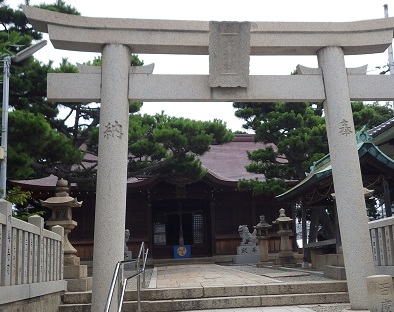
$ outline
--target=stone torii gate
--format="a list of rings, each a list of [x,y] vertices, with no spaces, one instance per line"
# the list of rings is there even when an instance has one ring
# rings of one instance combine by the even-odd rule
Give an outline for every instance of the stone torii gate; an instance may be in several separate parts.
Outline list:
[[[366,277],[374,274],[374,270],[357,150],[350,100],[392,100],[394,96],[394,76],[366,76],[366,69],[346,69],[343,55],[379,53],[387,49],[393,40],[394,18],[389,18],[345,23],[225,22],[180,21],[92,18],[61,14],[35,8],[23,6],[29,21],[36,30],[48,33],[54,48],[102,53],[102,67],[81,68],[79,74],[48,74],[48,99],[55,101],[101,101],[99,143],[99,156],[94,243],[92,311],[98,311],[104,308],[115,262],[123,258],[123,245],[126,201],[127,163],[128,101],[210,101],[283,101],[288,102],[323,101],[339,218],[350,299],[352,309],[368,309]],[[130,55],[132,53],[210,55],[210,75],[154,75],[150,67],[130,68]],[[249,76],[249,55],[317,55],[319,68],[315,69],[299,67],[299,76]]]

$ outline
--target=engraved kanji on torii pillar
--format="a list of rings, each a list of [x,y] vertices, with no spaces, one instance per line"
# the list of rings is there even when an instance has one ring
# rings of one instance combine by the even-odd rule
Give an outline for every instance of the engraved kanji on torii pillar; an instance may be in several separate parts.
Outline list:
[[[341,231],[351,309],[369,309],[365,276],[372,275],[374,270],[358,160],[350,104],[350,100],[392,100],[394,96],[394,76],[363,75],[345,68],[344,55],[377,53],[385,51],[393,40],[394,18],[341,23],[256,22],[241,24],[219,24],[218,33],[227,45],[224,52],[231,53],[235,42],[245,43],[246,34],[250,42],[235,51],[241,55],[234,58],[242,64],[248,64],[249,55],[244,54],[243,48],[250,49],[250,55],[318,55],[319,69],[300,75],[278,76],[250,76],[231,63],[233,56],[228,55],[223,59],[222,51],[214,51],[214,46],[209,44],[210,22],[91,18],[64,14],[23,6],[28,20],[37,31],[48,32],[51,41],[55,48],[79,51],[99,52],[103,54],[102,69],[74,74],[48,74],[48,100],[73,102],[101,101],[99,155],[93,265],[94,269],[92,311],[103,310],[115,263],[123,257],[126,185],[128,110],[128,100],[147,102],[151,101],[192,102],[208,101],[271,102],[275,101],[292,102],[309,101],[324,102],[326,120]],[[220,78],[207,75],[155,75],[146,72],[137,74],[129,72],[129,57],[131,52],[136,53],[164,54],[219,55],[219,68],[224,69]]]

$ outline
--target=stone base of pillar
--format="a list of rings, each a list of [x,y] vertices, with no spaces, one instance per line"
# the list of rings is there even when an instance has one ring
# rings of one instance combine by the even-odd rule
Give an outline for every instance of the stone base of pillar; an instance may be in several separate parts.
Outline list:
[[[280,256],[279,258],[275,259],[275,264],[278,265],[290,267],[295,267],[297,264],[297,259],[293,256],[295,255],[292,255],[288,257],[282,257]]]
[[[294,258],[294,253],[291,251],[280,251],[279,254],[279,258]]]
[[[257,262],[256,267],[261,268],[267,267],[271,267],[276,264],[272,261],[262,261],[258,263]]]
[[[309,262],[302,262],[301,268],[302,267],[304,269],[309,269],[310,267],[310,266]]]
[[[92,277],[88,277],[87,265],[80,265],[80,258],[74,255],[69,256],[65,256],[64,261],[64,270],[63,277],[67,282],[67,292],[77,292],[88,291],[92,289]]]

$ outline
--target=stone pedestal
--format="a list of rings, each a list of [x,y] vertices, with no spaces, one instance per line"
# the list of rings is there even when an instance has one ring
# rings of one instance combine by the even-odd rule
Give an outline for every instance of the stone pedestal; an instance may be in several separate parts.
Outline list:
[[[295,264],[296,260],[295,260],[293,251],[292,250],[290,242],[290,237],[292,234],[292,230],[290,230],[290,225],[293,220],[285,215],[285,211],[283,208],[279,210],[279,216],[273,223],[279,225],[279,229],[277,232],[281,239],[279,257],[277,264],[283,265],[288,264]]]
[[[259,237],[259,243],[258,243],[260,251],[260,261],[263,262],[267,262],[269,261],[268,244],[269,237]]]
[[[92,277],[88,277],[87,269],[87,265],[80,265],[80,258],[75,256],[68,256],[64,258],[64,278],[67,282],[67,291],[72,292],[79,292],[88,291],[92,289]]]
[[[268,242],[269,238],[268,233],[268,229],[272,228],[272,225],[268,224],[265,220],[265,216],[261,214],[260,218],[260,222],[255,226],[256,232],[256,236],[258,240],[258,245],[260,248],[260,262],[265,263],[269,262]]]
[[[133,270],[135,270],[135,262],[130,262],[132,263],[128,263],[124,264],[124,270],[128,271]],[[132,260],[132,251],[131,251],[128,250],[124,252],[124,260]]]
[[[251,246],[244,245],[242,246],[237,247],[237,254],[234,258],[234,263],[238,264],[251,263],[258,263],[260,260],[260,249],[257,245]]]

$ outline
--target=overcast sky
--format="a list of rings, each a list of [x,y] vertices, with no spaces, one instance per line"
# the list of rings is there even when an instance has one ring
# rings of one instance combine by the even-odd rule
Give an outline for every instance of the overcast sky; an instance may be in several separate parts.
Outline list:
[[[196,1],[174,0],[112,0],[108,1],[86,0],[64,0],[68,4],[74,6],[83,16],[100,17],[113,17],[149,19],[240,21],[293,21],[297,22],[308,21],[326,22],[353,21],[371,19],[379,19],[384,17],[383,5],[388,4],[390,16],[394,16],[394,1],[384,0],[329,0],[325,1],[307,0],[245,0],[241,1],[227,0],[202,0]],[[163,111],[169,115],[204,120],[221,119],[227,122],[228,127],[234,130],[241,130],[243,121],[235,117],[231,103],[145,103],[142,112],[152,114]],[[154,74],[209,74],[208,56],[187,56],[139,55],[145,64],[155,63]],[[297,64],[313,67],[317,67],[317,61],[315,56],[288,56],[272,57],[251,57],[250,68],[250,74],[273,74],[288,75],[296,68]],[[94,54],[83,52],[73,52],[61,50],[54,50],[50,43],[34,56],[44,62],[52,59],[55,65],[59,64],[63,57],[67,57],[72,63],[81,63],[93,59]],[[380,54],[345,57],[347,67],[356,67],[368,64],[369,74],[379,74],[375,67],[388,64],[387,51]],[[22,0],[6,0],[6,3],[15,8]],[[53,3],[55,0],[43,1],[30,0],[30,4]]]

